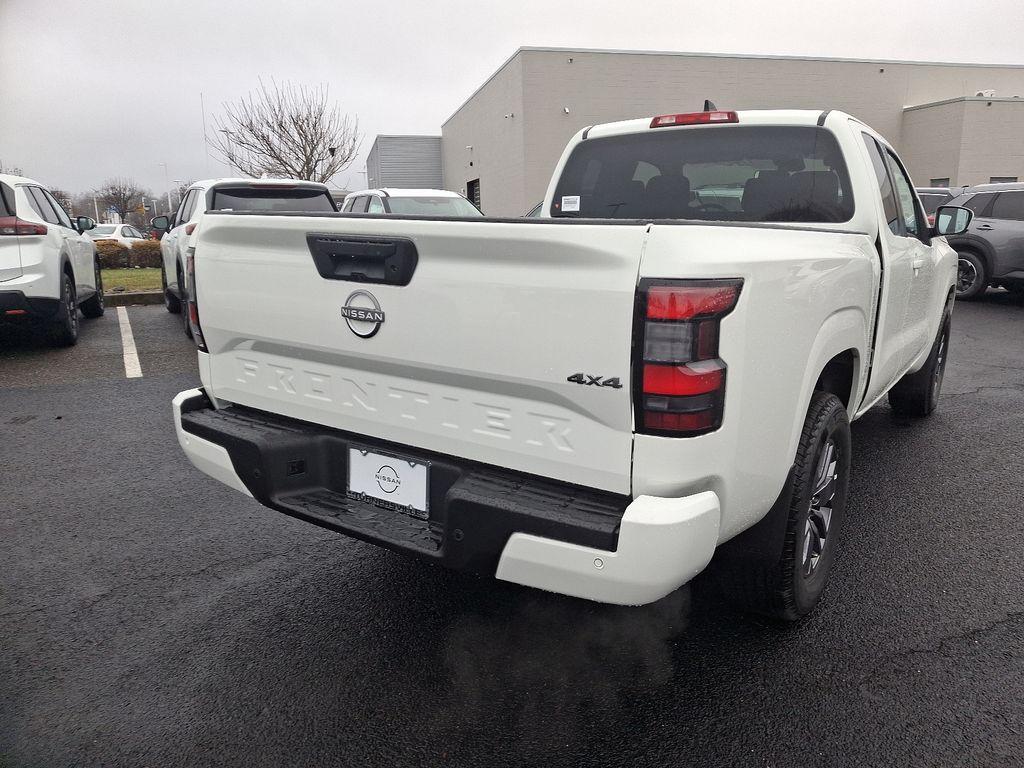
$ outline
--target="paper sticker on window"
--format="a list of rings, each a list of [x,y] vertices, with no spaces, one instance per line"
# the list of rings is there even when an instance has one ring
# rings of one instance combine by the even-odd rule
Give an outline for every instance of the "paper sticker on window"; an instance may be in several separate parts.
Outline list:
[[[573,196],[563,196],[561,200],[561,208],[562,212],[579,212],[580,208],[580,196],[577,195]]]

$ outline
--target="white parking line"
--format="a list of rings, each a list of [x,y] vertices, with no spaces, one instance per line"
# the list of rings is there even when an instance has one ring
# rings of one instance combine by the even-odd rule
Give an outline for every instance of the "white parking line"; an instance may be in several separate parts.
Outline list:
[[[120,306],[117,308],[123,352],[123,358],[126,378],[134,378],[143,376],[126,307]]]

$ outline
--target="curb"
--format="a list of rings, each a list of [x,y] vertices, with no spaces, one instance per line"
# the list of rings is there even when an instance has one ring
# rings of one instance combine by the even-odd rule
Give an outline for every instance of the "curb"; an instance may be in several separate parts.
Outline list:
[[[149,305],[162,304],[164,300],[163,292],[159,290],[157,291],[132,292],[104,293],[104,302],[105,306],[111,307],[135,305]]]

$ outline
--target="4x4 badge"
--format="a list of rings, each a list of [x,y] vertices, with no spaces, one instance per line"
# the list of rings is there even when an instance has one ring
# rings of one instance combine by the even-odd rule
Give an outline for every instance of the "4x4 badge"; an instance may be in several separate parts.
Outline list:
[[[358,290],[350,294],[341,310],[341,314],[345,319],[348,326],[353,333],[362,338],[370,338],[376,334],[385,320],[385,314],[381,309],[379,302],[371,293],[365,290]]]

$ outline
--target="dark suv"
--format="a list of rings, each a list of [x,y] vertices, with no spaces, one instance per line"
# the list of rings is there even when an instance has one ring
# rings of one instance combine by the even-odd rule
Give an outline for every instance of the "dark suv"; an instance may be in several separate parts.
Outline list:
[[[959,254],[957,288],[957,298],[970,299],[982,294],[989,285],[1002,286],[1016,295],[1024,297],[1024,183],[1003,183],[999,184],[985,184],[967,188],[948,204],[970,208],[975,215],[969,229],[961,235],[948,237],[948,242]]]

